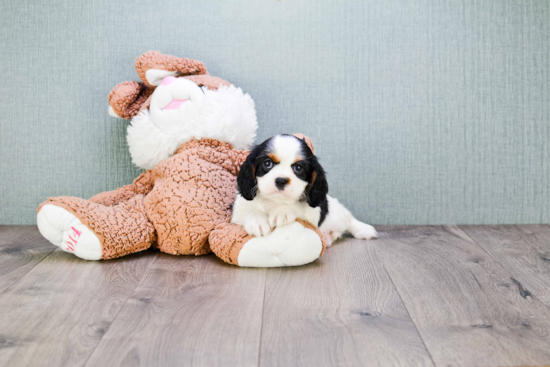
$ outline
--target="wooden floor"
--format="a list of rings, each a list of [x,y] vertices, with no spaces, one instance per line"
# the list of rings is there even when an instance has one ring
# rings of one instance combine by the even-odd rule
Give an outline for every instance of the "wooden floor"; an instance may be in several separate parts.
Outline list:
[[[550,365],[550,225],[524,225],[520,226],[433,226],[379,227],[381,238],[375,241],[343,240],[329,248],[322,258],[308,266],[279,269],[247,269],[226,265],[213,256],[177,257],[150,251],[111,261],[86,262],[57,249],[42,238],[34,226],[0,226],[0,366],[368,366],[507,366]]]

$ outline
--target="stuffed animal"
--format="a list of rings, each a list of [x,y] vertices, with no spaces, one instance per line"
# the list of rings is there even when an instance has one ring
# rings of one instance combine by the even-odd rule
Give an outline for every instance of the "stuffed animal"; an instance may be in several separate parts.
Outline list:
[[[115,190],[98,194],[89,200],[73,197],[50,198],[39,206],[37,217],[38,228],[44,237],[63,250],[87,260],[113,259],[153,247],[172,255],[201,255],[213,252],[225,262],[239,266],[258,267],[293,266],[312,262],[324,252],[326,244],[320,232],[311,224],[301,220],[273,230],[270,234],[258,238],[249,236],[242,227],[229,223],[237,189],[236,177],[256,136],[257,124],[254,103],[250,96],[226,81],[208,74],[206,67],[201,62],[148,51],[137,59],[135,65],[142,82],[127,82],[117,85],[109,95],[109,111],[111,115],[132,120],[126,133],[133,164],[146,170],[131,184]]]

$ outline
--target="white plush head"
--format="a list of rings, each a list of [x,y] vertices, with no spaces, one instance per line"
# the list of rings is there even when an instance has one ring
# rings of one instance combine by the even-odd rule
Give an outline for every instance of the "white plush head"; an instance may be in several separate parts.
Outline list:
[[[257,123],[254,103],[251,97],[232,85],[228,86],[220,86],[217,91],[198,86],[190,80],[168,76],[163,81],[153,92],[149,109],[144,110],[134,117],[128,129],[127,139],[133,163],[140,168],[148,169],[153,168],[156,164],[169,157],[183,144],[193,139],[211,138],[230,143],[234,149],[249,149],[256,138]]]

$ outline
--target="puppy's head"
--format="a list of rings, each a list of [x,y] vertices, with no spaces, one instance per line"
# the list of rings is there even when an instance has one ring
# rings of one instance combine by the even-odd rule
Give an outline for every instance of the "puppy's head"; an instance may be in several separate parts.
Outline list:
[[[328,186],[323,169],[304,139],[300,139],[291,135],[277,135],[254,147],[241,168],[238,177],[238,186],[240,194],[247,200],[252,200],[257,195],[276,201],[291,203],[304,198],[311,207],[317,207],[325,200],[328,192]]]

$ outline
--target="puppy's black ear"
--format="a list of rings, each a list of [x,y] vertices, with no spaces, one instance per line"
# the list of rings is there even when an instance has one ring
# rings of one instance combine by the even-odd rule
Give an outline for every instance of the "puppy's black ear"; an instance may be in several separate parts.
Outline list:
[[[255,174],[255,160],[257,155],[254,149],[249,155],[241,167],[237,178],[238,190],[242,197],[249,201],[253,200],[256,194],[257,189],[256,188],[257,182]]]
[[[310,160],[313,170],[311,176],[310,182],[306,189],[307,193],[307,198],[308,204],[312,207],[317,207],[321,205],[321,203],[325,201],[328,193],[328,184],[326,179],[324,170],[323,169],[314,155]]]

